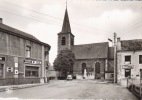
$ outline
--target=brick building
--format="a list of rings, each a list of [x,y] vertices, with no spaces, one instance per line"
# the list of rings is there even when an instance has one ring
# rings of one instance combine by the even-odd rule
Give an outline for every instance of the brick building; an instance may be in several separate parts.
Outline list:
[[[80,45],[74,45],[74,37],[76,37],[72,34],[69,19],[67,9],[66,9],[63,23],[62,30],[59,34],[58,32],[58,52],[59,54],[61,50],[65,50],[67,49],[72,50],[72,51],[75,55],[76,61],[75,61],[73,73],[78,77],[76,78],[82,78],[84,75],[86,79],[112,79],[113,77],[113,47],[109,47],[108,42],[96,43]]]
[[[126,40],[120,40],[120,38],[119,37],[118,42],[117,49],[118,47],[117,57],[117,80],[120,85],[121,83],[121,85],[126,87],[127,85],[127,79],[128,77],[132,79],[134,84],[137,85],[141,84],[140,83],[141,78],[142,80],[142,39]]]
[[[0,19],[0,85],[24,84],[33,83],[38,83],[42,80],[41,79],[45,78],[46,81],[46,74],[48,67],[49,59],[49,55],[50,45],[49,45],[38,40],[38,39],[31,35],[16,29],[3,24],[2,19]]]

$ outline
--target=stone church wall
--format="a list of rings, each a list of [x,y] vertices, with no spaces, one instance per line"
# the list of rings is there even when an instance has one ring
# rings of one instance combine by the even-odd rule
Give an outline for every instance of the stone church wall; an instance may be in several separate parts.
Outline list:
[[[83,76],[82,69],[82,64],[85,63],[86,63],[86,67],[88,68],[92,68],[92,70],[90,71],[92,74],[93,76],[95,72],[95,66],[96,62],[99,62],[100,64],[100,69],[101,77],[104,78],[105,70],[105,59],[98,59],[100,60],[96,59],[90,59],[84,60],[86,59],[82,60],[76,60],[74,66],[74,74],[77,76]]]

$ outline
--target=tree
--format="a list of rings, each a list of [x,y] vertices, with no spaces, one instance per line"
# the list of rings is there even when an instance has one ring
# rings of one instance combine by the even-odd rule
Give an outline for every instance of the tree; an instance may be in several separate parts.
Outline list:
[[[67,74],[72,74],[73,72],[73,67],[75,59],[75,57],[74,53],[70,50],[64,50],[60,51],[60,52],[57,56],[57,57],[54,61],[53,66],[55,70],[59,72],[59,76],[61,76],[65,78],[66,78]]]

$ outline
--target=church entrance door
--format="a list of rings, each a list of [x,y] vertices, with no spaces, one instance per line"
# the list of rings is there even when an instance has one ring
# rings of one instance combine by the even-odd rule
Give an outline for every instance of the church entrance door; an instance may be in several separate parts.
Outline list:
[[[96,62],[95,67],[95,79],[101,79],[100,66],[100,62]]]

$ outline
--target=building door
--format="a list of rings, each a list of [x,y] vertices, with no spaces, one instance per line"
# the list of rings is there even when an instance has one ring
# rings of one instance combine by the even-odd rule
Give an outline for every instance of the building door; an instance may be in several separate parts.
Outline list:
[[[125,69],[125,77],[131,77],[131,69]]]
[[[100,62],[96,62],[95,67],[95,79],[101,79],[100,66]]]

